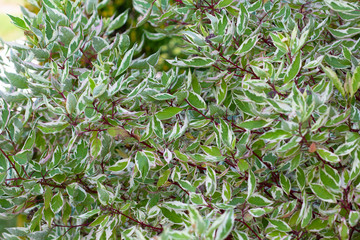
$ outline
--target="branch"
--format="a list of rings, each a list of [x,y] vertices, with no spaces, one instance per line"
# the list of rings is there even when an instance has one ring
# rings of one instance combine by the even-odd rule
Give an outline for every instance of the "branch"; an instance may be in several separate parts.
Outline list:
[[[106,210],[113,214],[121,215],[138,224],[143,227],[149,228],[156,232],[160,233],[163,232],[163,228],[161,227],[155,227],[140,221],[133,218],[129,216],[118,210],[111,207],[103,207],[103,210]]]
[[[186,99],[185,98],[186,103],[194,110],[197,112],[205,118],[208,119],[212,119],[210,118],[205,115],[200,111],[196,108],[190,104],[190,102]]]
[[[55,224],[54,222],[53,226],[56,227],[69,228],[73,228],[80,227],[80,228],[89,226],[90,224],[91,223],[87,223],[76,225],[63,225]]]
[[[172,184],[177,186],[182,190],[188,195],[190,195],[190,193],[180,185],[180,184],[169,179],[168,178],[168,182],[170,182]]]
[[[240,219],[236,219],[234,220],[242,223],[253,233],[254,233],[254,234],[257,238],[261,240],[262,239],[249,225],[244,221]]]
[[[14,169],[20,179],[24,179],[20,174],[16,168],[15,165],[11,160],[8,155],[4,152],[2,148],[0,146],[0,150],[2,153],[3,154]]]

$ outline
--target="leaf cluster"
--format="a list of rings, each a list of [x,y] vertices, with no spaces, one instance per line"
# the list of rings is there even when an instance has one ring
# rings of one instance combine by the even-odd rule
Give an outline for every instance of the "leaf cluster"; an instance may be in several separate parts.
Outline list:
[[[9,57],[0,59],[0,80],[4,86],[0,92],[0,211],[3,217],[26,213],[28,220],[23,227],[10,228],[3,235],[4,239],[238,239],[356,239],[360,231],[360,159],[360,107],[360,59],[360,4],[356,1],[334,0],[270,0],[266,1],[198,0],[133,0],[133,8],[141,17],[129,23],[130,8],[111,18],[102,17],[99,12],[107,6],[109,0],[30,0],[30,4],[40,10],[35,13],[22,8],[23,18],[9,16],[14,24],[25,32],[26,43],[2,43]],[[142,54],[145,38],[154,41],[169,38],[180,42],[182,48],[181,57],[166,58],[172,68],[164,70],[161,66],[161,49],[148,56]],[[141,41],[135,41],[128,36],[133,29],[144,32]],[[154,32],[146,31],[140,27],[148,23]]]

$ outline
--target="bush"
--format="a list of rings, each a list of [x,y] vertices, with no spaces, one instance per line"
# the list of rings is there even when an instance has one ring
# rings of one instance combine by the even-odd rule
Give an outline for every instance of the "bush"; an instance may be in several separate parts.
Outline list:
[[[129,10],[124,11],[115,19],[99,17],[98,13],[109,1],[89,0],[85,1],[29,0],[41,10],[36,14],[23,9],[23,19],[10,16],[15,25],[23,30],[27,39],[25,44],[7,43],[9,59],[3,59],[1,80],[6,88],[1,94],[0,207],[3,216],[25,213],[28,219],[24,227],[10,228],[2,237],[6,239],[159,239],[355,239],[359,237],[360,197],[358,186],[360,182],[359,139],[360,101],[359,33],[360,5],[355,1],[327,0],[302,1],[161,0],[157,1],[133,0],[133,7],[142,17],[129,25],[125,32],[114,34],[127,22]],[[165,59],[172,67],[167,72],[158,67],[160,51],[145,57],[141,53],[144,44],[131,42],[128,33],[133,29],[138,29],[147,22],[157,32],[145,32],[146,39],[181,38],[182,58]]]

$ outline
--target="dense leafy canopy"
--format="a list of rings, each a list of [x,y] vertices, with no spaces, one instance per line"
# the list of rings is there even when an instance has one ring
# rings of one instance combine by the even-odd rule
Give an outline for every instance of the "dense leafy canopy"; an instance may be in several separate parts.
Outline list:
[[[358,237],[360,213],[360,162],[359,158],[360,84],[360,6],[356,1],[334,0],[270,0],[266,1],[198,0],[133,0],[133,8],[141,17],[122,32],[131,12],[127,10],[112,18],[101,17],[98,12],[108,4],[109,0],[30,0],[30,4],[40,10],[36,14],[23,8],[23,18],[10,16],[14,24],[25,31],[26,44],[5,43],[9,58],[0,59],[1,79],[6,89],[1,91],[0,182],[0,209],[2,217],[23,213],[29,218],[24,227],[10,228],[2,237],[6,239],[155,239],[348,239]],[[158,48],[150,55],[141,55],[145,38],[154,41],[166,38],[181,39],[182,57],[165,60],[173,66],[167,72],[158,66],[164,56]],[[133,42],[127,34],[134,28],[141,32],[144,24],[151,25],[155,32],[144,31],[142,41]]]

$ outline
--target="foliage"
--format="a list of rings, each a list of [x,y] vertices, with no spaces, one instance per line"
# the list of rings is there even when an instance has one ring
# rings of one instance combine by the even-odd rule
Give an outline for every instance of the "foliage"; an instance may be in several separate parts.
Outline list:
[[[23,36],[23,32],[17,28],[13,26],[13,25],[8,17],[4,14],[0,14],[0,21],[2,24],[2,26],[0,30],[0,36],[4,38],[4,40],[9,40],[9,41],[17,39],[22,36]]]
[[[10,228],[2,237],[7,239],[137,239],[349,239],[358,237],[360,196],[358,186],[360,181],[359,140],[360,101],[359,33],[360,5],[355,1],[328,0],[298,1],[164,0],[133,0],[133,7],[142,17],[128,26],[125,32],[112,34],[126,23],[130,11],[126,10],[115,18],[101,18],[97,12],[109,1],[88,0],[84,1],[33,0],[29,3],[41,8],[36,14],[23,8],[24,18],[11,17],[13,23],[23,30],[27,39],[26,44],[7,43],[9,59],[2,59],[0,80],[5,84],[6,91],[1,91],[0,208],[3,216],[21,213],[27,214],[29,220],[24,227]],[[160,50],[149,56],[140,55],[144,42],[132,43],[127,33],[149,23],[157,32],[144,32],[145,37],[152,40],[182,37],[182,58],[166,59],[173,66],[167,72],[158,67]]]

